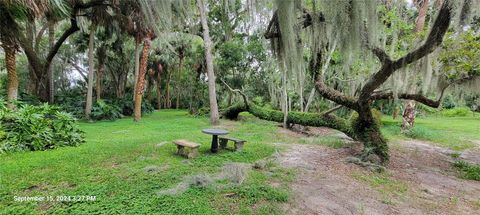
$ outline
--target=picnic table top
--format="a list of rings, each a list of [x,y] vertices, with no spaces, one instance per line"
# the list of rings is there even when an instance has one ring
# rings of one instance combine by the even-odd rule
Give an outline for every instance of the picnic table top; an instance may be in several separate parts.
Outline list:
[[[229,133],[228,131],[221,129],[207,128],[209,129],[202,129],[202,132],[207,134],[216,135],[225,135]]]

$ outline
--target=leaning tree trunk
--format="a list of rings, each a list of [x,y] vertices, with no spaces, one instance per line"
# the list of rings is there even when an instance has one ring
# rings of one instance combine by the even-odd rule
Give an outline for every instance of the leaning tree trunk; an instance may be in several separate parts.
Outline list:
[[[54,103],[55,91],[55,83],[54,70],[52,65],[50,65],[48,69],[49,89],[49,103],[53,104]],[[52,49],[54,45],[55,35],[55,23],[52,21],[48,21],[48,33],[49,45],[50,49]]]
[[[16,71],[16,49],[15,45],[6,44],[5,40],[4,42],[3,40],[3,48],[5,52],[5,62],[7,70],[7,80],[8,78],[7,87],[7,98],[9,102],[7,106],[8,108],[13,109],[15,108],[15,105],[9,101],[13,101],[17,100],[18,94],[18,79]]]
[[[219,115],[216,95],[215,76],[213,67],[212,44],[209,33],[209,29],[208,25],[207,20],[208,15],[206,14],[205,7],[203,0],[197,0],[197,4],[200,12],[202,28],[203,28],[203,36],[205,47],[205,53],[207,68],[208,84],[209,92],[210,114],[210,120],[211,124],[215,125],[219,123]]]
[[[148,60],[148,54],[151,44],[151,35],[148,35],[144,40],[141,59],[140,62],[139,73],[137,79],[135,99],[134,102],[134,121],[136,122],[140,121],[141,117],[141,108],[143,92],[144,92],[145,78]]]
[[[95,25],[92,25],[90,32],[89,39],[89,46],[88,57],[89,71],[88,76],[87,91],[86,104],[85,111],[85,115],[87,119],[90,119],[91,109],[92,111],[93,96],[93,92],[94,72],[94,57],[93,53],[94,47],[94,38],[96,27]]]

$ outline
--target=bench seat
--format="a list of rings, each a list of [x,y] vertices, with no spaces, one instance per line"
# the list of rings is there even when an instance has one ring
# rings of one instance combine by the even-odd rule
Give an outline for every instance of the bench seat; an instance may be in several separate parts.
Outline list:
[[[198,149],[200,146],[200,144],[186,140],[180,139],[182,140],[176,140],[172,142],[177,145],[177,154],[184,156],[190,159],[190,158],[194,158],[198,157]]]
[[[230,141],[234,142],[234,147],[235,151],[241,151],[243,148],[243,146],[246,141],[247,140],[243,140],[236,138],[225,136],[221,137],[219,137],[220,143],[220,147],[223,149],[227,148],[227,144],[229,140]]]

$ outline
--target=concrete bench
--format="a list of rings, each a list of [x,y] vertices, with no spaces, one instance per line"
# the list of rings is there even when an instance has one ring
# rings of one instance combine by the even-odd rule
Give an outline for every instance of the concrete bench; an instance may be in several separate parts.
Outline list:
[[[184,156],[190,159],[190,158],[194,158],[198,157],[199,153],[198,154],[198,149],[200,145],[201,144],[196,143],[186,140],[176,140],[172,142],[177,145],[177,154]]]
[[[246,141],[244,140],[239,139],[231,137],[227,137],[223,136],[225,137],[219,137],[220,143],[220,147],[221,149],[225,149],[227,146],[228,141],[230,141],[234,142],[234,145],[235,151],[241,151],[243,148],[243,146]]]

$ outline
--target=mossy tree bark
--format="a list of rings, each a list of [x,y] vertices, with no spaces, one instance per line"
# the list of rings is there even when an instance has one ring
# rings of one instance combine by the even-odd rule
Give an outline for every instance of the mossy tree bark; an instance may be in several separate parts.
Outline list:
[[[373,154],[377,155],[382,163],[389,161],[388,147],[387,143],[373,117],[371,106],[372,101],[380,99],[391,99],[393,96],[391,92],[380,92],[376,91],[394,72],[426,56],[434,50],[440,45],[452,19],[453,4],[451,0],[445,0],[442,5],[426,40],[421,46],[395,61],[382,49],[377,47],[371,47],[367,40],[367,45],[372,52],[377,56],[381,64],[380,69],[369,78],[360,91],[359,96],[355,97],[350,97],[335,89],[326,85],[323,81],[324,78],[322,74],[317,75],[315,86],[319,94],[325,98],[336,103],[352,110],[358,113],[358,118],[349,125],[343,120],[328,114],[317,114],[305,113],[305,115],[289,113],[294,116],[288,117],[289,122],[302,125],[317,126],[325,126],[340,130],[355,139],[363,142],[365,147],[362,156]],[[278,121],[278,116],[283,114],[278,111],[262,111],[258,112],[254,105],[250,104],[246,104],[243,110],[248,111],[258,117],[269,120]],[[434,101],[422,95],[416,94],[407,94],[397,95],[401,99],[408,99],[416,101],[432,107],[438,107],[443,93],[442,93],[439,100]],[[278,25],[277,12],[275,12],[267,28],[266,38],[281,37],[279,32],[272,31],[274,25]],[[242,110],[241,105],[227,109],[225,116],[234,116],[234,113]],[[305,19],[304,27],[309,25],[308,19]]]

